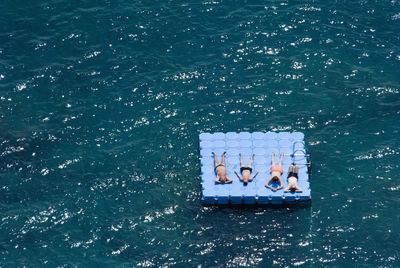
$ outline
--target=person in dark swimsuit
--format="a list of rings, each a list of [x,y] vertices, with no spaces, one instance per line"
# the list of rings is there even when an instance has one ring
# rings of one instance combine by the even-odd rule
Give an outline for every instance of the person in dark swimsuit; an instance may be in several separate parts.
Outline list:
[[[299,167],[294,164],[293,164],[289,167],[288,171],[288,175],[287,177],[288,181],[288,185],[284,191],[285,192],[300,192],[304,191],[298,186],[298,177]]]
[[[252,181],[254,178],[258,173],[257,173],[253,176],[251,175],[253,170],[252,169],[252,164],[254,159],[254,155],[253,155],[250,157],[247,165],[244,164],[243,158],[241,153],[239,154],[240,158],[240,171],[241,175],[239,176],[236,171],[235,173],[240,180],[246,185],[248,184],[248,182]]]
[[[214,168],[216,175],[215,182],[224,184],[225,183],[232,183],[232,180],[227,176],[226,169],[226,165],[225,156],[226,152],[224,152],[221,156],[221,163],[219,162],[217,157],[215,153],[213,152],[212,152],[214,159]]]

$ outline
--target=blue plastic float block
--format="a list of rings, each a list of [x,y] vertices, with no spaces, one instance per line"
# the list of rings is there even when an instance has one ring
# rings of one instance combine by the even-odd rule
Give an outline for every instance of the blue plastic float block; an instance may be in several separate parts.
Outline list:
[[[202,196],[202,204],[209,205],[244,204],[252,205],[257,204],[289,204],[311,200],[311,193],[307,169],[303,133],[297,132],[290,133],[286,132],[275,133],[273,132],[256,132],[252,133],[248,132],[243,132],[239,133],[231,132],[225,133],[220,132],[216,133],[200,133],[200,153]],[[287,185],[287,171],[290,164],[294,161],[300,167],[298,184],[304,191],[300,193],[285,193],[281,190],[275,192],[265,187],[265,182],[270,178],[271,156],[272,152],[275,152],[277,162],[279,161],[280,153],[284,153],[283,167],[284,171],[282,178],[285,188]],[[244,162],[247,163],[250,156],[254,154],[253,171],[253,176],[256,172],[260,172],[253,181],[245,185],[240,181],[234,173],[235,171],[240,175],[240,162],[239,153],[242,154]],[[212,156],[212,152],[216,153],[220,162],[223,151],[226,152],[225,158],[226,162],[227,174],[233,182],[230,184],[216,184],[215,180],[216,176],[214,169],[214,160]],[[302,151],[297,151],[293,159],[291,155],[293,152],[293,146],[297,150],[304,150]]]

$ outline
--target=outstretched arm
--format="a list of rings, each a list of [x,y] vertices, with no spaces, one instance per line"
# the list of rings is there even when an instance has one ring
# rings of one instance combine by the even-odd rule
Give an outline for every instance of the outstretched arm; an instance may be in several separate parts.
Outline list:
[[[275,188],[268,185],[267,187],[266,185],[266,187],[275,192],[276,191],[280,188]]]
[[[260,172],[256,172],[255,175],[252,176],[250,180],[252,181],[259,173]]]
[[[302,187],[301,189],[298,185],[295,190],[295,192],[303,192]]]
[[[278,176],[279,180],[279,187],[275,188],[275,190],[279,190],[283,188],[283,182],[281,178],[279,177]]]
[[[277,188],[270,186],[269,183],[271,180],[271,178],[265,185],[265,187],[271,189],[269,190],[276,191],[277,189]]]
[[[278,176],[279,180],[280,187],[283,187],[283,182],[281,178],[279,177]]]
[[[235,170],[234,174],[235,173],[238,178],[238,179],[242,181],[243,180],[242,176],[240,176]]]
[[[272,175],[267,181],[265,184],[266,187],[270,188],[270,186],[269,185],[272,179]]]

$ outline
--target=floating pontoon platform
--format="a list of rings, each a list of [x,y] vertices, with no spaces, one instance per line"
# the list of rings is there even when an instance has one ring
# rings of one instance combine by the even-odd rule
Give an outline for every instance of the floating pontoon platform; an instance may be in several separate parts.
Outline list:
[[[311,193],[309,179],[309,163],[304,141],[304,134],[300,132],[281,132],[277,133],[273,132],[239,132],[241,133],[230,132],[226,133],[218,132],[216,133],[201,133],[199,137],[200,143],[201,180],[202,190],[202,203],[205,205],[253,205],[286,204],[306,203],[311,201]],[[265,182],[270,178],[271,156],[273,151],[276,155],[276,162],[278,162],[280,153],[284,152],[283,168],[284,172],[281,178],[286,188],[287,184],[287,173],[289,165],[294,162],[300,168],[298,181],[299,185],[304,191],[300,193],[284,193],[283,189],[279,190],[275,192],[265,187]],[[228,176],[234,181],[230,184],[219,184],[215,183],[215,173],[212,152],[215,152],[220,160],[222,152],[226,152],[226,167]],[[245,163],[253,153],[254,154],[253,173],[259,172],[252,182],[245,185],[238,179],[234,172],[240,173],[240,164],[239,153],[242,153]]]

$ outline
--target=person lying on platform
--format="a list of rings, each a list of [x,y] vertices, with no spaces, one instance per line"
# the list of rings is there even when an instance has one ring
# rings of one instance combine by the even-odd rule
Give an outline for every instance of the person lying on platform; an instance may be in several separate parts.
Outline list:
[[[275,166],[275,154],[273,151],[271,159],[271,170],[270,168],[271,175],[269,179],[265,184],[265,186],[273,191],[275,191],[279,190],[283,188],[283,183],[281,177],[281,176],[283,172],[283,167],[282,167],[284,155],[285,154],[281,153],[280,158],[279,164]]]
[[[225,156],[226,152],[224,152],[221,156],[221,162],[220,164],[215,153],[213,151],[212,154],[214,158],[214,170],[216,174],[216,180],[215,178],[216,183],[226,184],[227,183],[232,183],[232,181],[227,175],[226,171],[226,167]]]
[[[289,167],[288,171],[288,175],[287,177],[288,181],[288,185],[284,192],[302,192],[302,190],[298,185],[298,179],[299,167],[294,164],[293,164]]]
[[[248,163],[246,166],[244,163],[243,158],[241,153],[239,154],[240,158],[240,171],[241,175],[240,175],[235,171],[236,176],[246,185],[255,178],[258,174],[258,171],[254,176],[250,175],[252,174],[252,165],[254,158],[254,154],[249,158]]]

